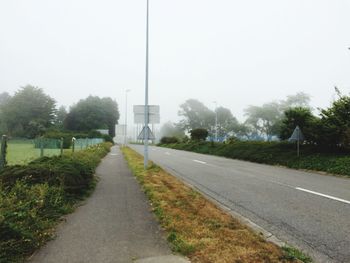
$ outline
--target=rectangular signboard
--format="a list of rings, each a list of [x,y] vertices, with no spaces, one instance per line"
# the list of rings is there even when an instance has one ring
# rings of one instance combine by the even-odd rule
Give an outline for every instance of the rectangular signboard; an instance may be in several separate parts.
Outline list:
[[[158,114],[160,113],[160,109],[159,105],[150,105],[148,106],[149,110],[149,113],[152,114]],[[137,113],[140,114],[144,114],[145,110],[145,106],[143,105],[134,105],[134,113],[137,114]]]
[[[158,114],[149,114],[149,124],[159,124],[160,122],[160,115]],[[143,114],[134,114],[134,123],[137,124],[144,124],[145,119],[145,115]]]
[[[159,111],[160,113],[160,109],[159,105],[149,105],[149,124],[159,124],[160,122],[160,116]],[[145,109],[144,105],[134,105],[134,123],[137,124],[144,124],[145,114]]]

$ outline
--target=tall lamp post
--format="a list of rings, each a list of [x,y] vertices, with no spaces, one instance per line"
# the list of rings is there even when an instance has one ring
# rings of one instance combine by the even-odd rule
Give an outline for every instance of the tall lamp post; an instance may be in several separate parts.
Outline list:
[[[148,136],[149,138],[148,129],[149,117],[148,96],[149,75],[149,0],[147,0],[146,21],[146,67],[145,88],[145,111],[144,109],[145,114],[144,123],[145,121],[144,132],[144,169],[147,169],[148,163]]]
[[[218,121],[217,106],[217,102],[215,101],[212,102],[215,104],[215,115],[216,113],[215,118],[215,140],[217,143],[218,139]]]
[[[124,146],[126,146],[127,142],[127,111],[128,107],[127,106],[128,92],[132,91],[129,89],[128,88],[125,92],[125,125],[124,130],[125,128],[124,133]]]

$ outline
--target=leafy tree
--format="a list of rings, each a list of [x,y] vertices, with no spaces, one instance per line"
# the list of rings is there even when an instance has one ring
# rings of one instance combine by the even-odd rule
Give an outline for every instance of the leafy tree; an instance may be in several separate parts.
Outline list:
[[[197,141],[203,141],[207,138],[209,133],[208,132],[206,129],[198,128],[200,129],[194,129],[190,131],[191,137],[192,140]]]
[[[216,131],[215,122],[216,116],[217,112],[218,124],[218,136],[223,137],[234,134],[238,128],[238,123],[237,119],[233,116],[230,110],[224,107],[217,107],[216,112],[211,110],[207,107],[201,102],[194,99],[190,99],[183,103],[180,107],[179,115],[183,117],[183,118],[178,125],[183,130],[189,131],[194,129],[201,128],[208,130],[210,135],[214,135]]]
[[[331,108],[321,110],[321,122],[323,129],[321,136],[323,144],[324,143],[333,145],[337,145],[348,148],[350,147],[350,97],[343,95],[336,89],[339,99],[333,102]]]
[[[262,137],[268,140],[271,140],[272,136],[279,134],[282,118],[284,117],[284,112],[291,108],[296,107],[301,107],[311,109],[309,105],[310,97],[307,93],[299,92],[298,94],[292,95],[287,96],[286,100],[282,100],[278,102],[272,102],[264,104],[261,106],[250,106],[245,109],[245,116],[247,116],[245,126],[248,126],[252,133],[249,137],[253,138]]]
[[[160,130],[160,136],[163,137],[176,137],[180,139],[181,138],[185,137],[185,134],[183,130],[177,125],[176,125],[169,121],[163,124]]]
[[[118,122],[119,116],[118,105],[115,101],[110,98],[100,98],[96,96],[89,96],[87,99],[81,100],[75,105],[70,108],[70,111],[67,115],[64,122],[64,127],[69,130],[76,131],[88,131],[94,129],[109,129],[109,135],[113,137],[115,136],[115,126]]]
[[[4,92],[0,94],[0,106],[1,106],[7,103],[11,98],[12,97],[8,94],[10,93]]]
[[[281,122],[280,133],[279,137],[283,140],[289,139],[297,125],[299,126],[305,137],[305,140],[314,143],[318,141],[318,134],[320,122],[320,119],[313,115],[310,109],[301,107],[297,107],[288,109],[284,112],[284,116]]]
[[[197,100],[193,99],[188,99],[186,102],[180,105],[180,109],[178,115],[183,117],[179,124],[182,129],[187,131],[199,128],[207,129],[207,130],[211,129],[215,121],[215,113],[212,111],[201,102]]]
[[[224,137],[228,135],[232,135],[238,131],[239,122],[238,121],[232,114],[230,110],[224,107],[218,107],[216,110],[218,118],[218,136],[220,137]],[[215,130],[211,132],[214,134]]]
[[[56,113],[54,123],[56,127],[56,128],[61,129],[62,129],[64,124],[64,120],[66,119],[68,113],[67,112],[66,108],[64,106],[60,106]]]
[[[312,109],[311,108],[309,104],[311,99],[309,95],[303,92],[300,92],[294,95],[288,95],[286,100],[282,100],[280,103],[281,107],[281,109],[285,111],[286,110],[289,108],[292,108],[299,107]]]
[[[239,139],[253,140],[256,139],[257,134],[254,131],[253,127],[249,124],[245,122],[244,123],[240,123],[238,124],[235,132],[235,136]]]
[[[7,133],[7,126],[5,121],[5,117],[3,111],[3,109],[11,98],[11,96],[6,92],[4,92],[0,94],[0,137],[3,134]]]
[[[10,98],[2,109],[3,117],[10,135],[15,136],[23,136],[31,138],[40,135],[49,127],[53,124],[55,113],[55,100],[44,93],[42,89],[28,85],[16,92],[14,96]]]
[[[250,125],[258,134],[264,137],[269,141],[273,135],[277,134],[278,127],[281,117],[280,106],[278,103],[272,102],[273,103],[268,103],[261,106],[250,106],[245,110],[245,114],[247,117],[246,124]]]

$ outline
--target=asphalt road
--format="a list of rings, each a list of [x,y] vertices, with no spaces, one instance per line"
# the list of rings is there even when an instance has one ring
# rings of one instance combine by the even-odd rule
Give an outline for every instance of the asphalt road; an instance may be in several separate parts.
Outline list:
[[[249,219],[289,244],[300,248],[307,252],[319,262],[350,262],[350,179],[294,170],[280,167],[270,166],[200,154],[157,147],[150,147],[150,159],[168,171],[194,186],[202,192]],[[136,145],[130,146],[142,154],[144,146]]]

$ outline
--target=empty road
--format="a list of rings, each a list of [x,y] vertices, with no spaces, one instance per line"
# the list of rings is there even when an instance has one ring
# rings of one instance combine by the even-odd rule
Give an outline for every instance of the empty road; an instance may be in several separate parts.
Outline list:
[[[350,179],[294,170],[280,167],[270,166],[183,151],[157,147],[150,147],[150,159],[171,173],[194,186],[202,192],[249,219],[289,244],[301,248],[310,254],[319,262],[350,262]],[[136,145],[130,146],[142,154],[144,146]]]

